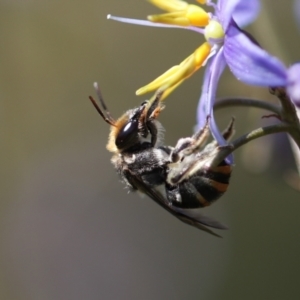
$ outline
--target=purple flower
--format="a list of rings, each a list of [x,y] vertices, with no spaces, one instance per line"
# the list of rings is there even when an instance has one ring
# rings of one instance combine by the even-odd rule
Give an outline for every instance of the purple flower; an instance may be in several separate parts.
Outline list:
[[[168,94],[182,82],[200,68],[206,64],[202,93],[199,103],[197,116],[198,120],[197,124],[199,128],[203,127],[207,116],[210,116],[210,126],[212,134],[221,146],[228,144],[223,138],[214,119],[213,110],[218,82],[221,75],[227,65],[238,80],[251,85],[274,87],[279,86],[284,86],[295,104],[300,106],[300,90],[299,86],[300,74],[300,64],[295,65],[288,69],[276,58],[272,56],[258,46],[240,27],[245,25],[254,20],[259,10],[259,0],[219,0],[216,4],[211,1],[197,1],[213,7],[215,13],[207,13],[198,6],[189,4],[180,0],[149,0],[154,4],[163,9],[168,11],[168,13],[148,17],[149,21],[135,20],[111,17],[114,19],[125,22],[148,26],[182,28],[195,31],[205,36],[206,42],[180,64],[172,68],[149,84],[137,91],[138,95],[159,88],[165,88]],[[228,158],[232,163],[232,157]]]
[[[300,63],[296,63],[287,69],[281,61],[261,48],[255,43],[242,31],[238,28],[232,25],[227,32],[224,51],[224,56],[230,69],[237,79],[243,82],[251,85],[271,87],[285,87],[293,103],[298,107],[300,107]]]

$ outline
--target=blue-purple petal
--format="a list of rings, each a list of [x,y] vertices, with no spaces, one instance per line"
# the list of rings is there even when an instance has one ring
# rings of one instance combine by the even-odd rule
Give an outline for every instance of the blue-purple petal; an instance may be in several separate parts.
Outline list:
[[[222,25],[225,33],[232,19],[233,18],[237,24],[241,27],[243,27],[249,24],[254,21],[258,14],[260,10],[260,0],[219,0],[218,2],[216,14]]]
[[[207,113],[210,117],[210,129],[212,134],[214,138],[218,143],[219,145],[224,146],[229,144],[223,137],[216,123],[214,116],[214,112],[213,107],[215,102],[216,96],[216,92],[219,80],[221,75],[226,67],[226,63],[223,51],[223,46],[213,59],[211,66],[211,70],[208,91],[208,99],[206,109],[207,109]],[[226,159],[227,163],[233,164],[234,160],[233,158],[233,154],[230,154]]]
[[[226,64],[223,53],[223,47],[218,52],[213,58],[210,66],[209,79],[207,80],[208,84],[207,91],[204,98],[206,114],[208,116],[210,116],[211,120],[210,122],[212,135],[217,141],[221,145],[226,145],[227,143],[220,132],[216,124],[214,117],[213,111],[213,107],[215,102],[217,86],[218,86],[219,79],[225,68]]]
[[[237,6],[243,0],[219,0],[218,2],[216,14],[219,20],[222,25],[224,31],[226,31],[228,26],[231,21],[233,14],[234,11]],[[252,0],[247,0],[250,1]]]
[[[293,102],[297,107],[300,107],[300,63],[297,63],[290,67],[287,72],[288,74],[287,87],[287,91]]]
[[[215,101],[217,88],[219,79],[224,70],[226,63],[223,53],[223,48],[220,48],[217,54],[210,59],[210,64],[206,68],[204,80],[200,102],[198,108],[198,129],[203,127],[208,115],[210,118],[210,128],[212,135],[219,145],[223,146],[228,144],[226,140],[223,137],[215,121],[213,108]],[[233,164],[233,155],[231,154],[226,159],[228,163]]]
[[[209,83],[211,75],[211,69],[210,67],[213,60],[213,58],[211,58],[206,65],[205,70],[202,88],[201,95],[198,103],[197,114],[197,123],[196,130],[203,128],[206,122],[207,115],[206,112],[206,108],[208,93]]]
[[[243,28],[244,27],[253,22],[257,17],[259,13],[260,9],[260,1],[258,0],[243,0],[245,1],[240,1],[238,5],[235,8],[233,14],[233,18],[238,25],[238,26]]]
[[[248,38],[248,36],[234,25],[230,25],[225,38],[224,47],[224,53],[226,61],[230,69],[237,79],[247,84],[261,86],[285,86],[287,82],[287,74],[286,69],[282,62],[275,57],[269,54]]]

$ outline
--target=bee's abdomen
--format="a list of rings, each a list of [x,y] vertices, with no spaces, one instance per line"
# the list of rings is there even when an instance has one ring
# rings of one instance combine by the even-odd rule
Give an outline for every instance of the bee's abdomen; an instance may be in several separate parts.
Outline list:
[[[167,185],[166,189],[167,191],[167,196],[172,205],[183,208],[195,208],[204,207],[209,205],[223,195],[226,191],[228,187],[229,182],[231,173],[231,166],[224,164],[226,165],[220,165],[214,168],[202,169],[192,175],[176,185],[176,186]]]

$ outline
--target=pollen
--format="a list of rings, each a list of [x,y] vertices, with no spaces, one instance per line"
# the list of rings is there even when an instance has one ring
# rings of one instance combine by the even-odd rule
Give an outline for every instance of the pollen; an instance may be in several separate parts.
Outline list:
[[[153,22],[160,23],[177,25],[182,26],[205,26],[209,24],[209,14],[205,10],[200,7],[196,5],[189,4],[183,1],[173,0],[151,0],[150,2],[162,9],[168,11],[168,13],[148,16],[148,20]]]
[[[210,43],[206,42],[197,48],[194,52],[178,65],[174,66],[153,81],[136,91],[136,95],[141,95],[151,91],[156,90],[163,87],[165,90],[163,97],[163,99],[179,85],[186,79],[189,77],[201,67],[206,60],[210,53],[211,48]]]
[[[211,20],[207,26],[205,27],[204,34],[207,41],[209,41],[209,39],[222,39],[224,36],[225,35],[222,26],[219,22],[215,20]]]

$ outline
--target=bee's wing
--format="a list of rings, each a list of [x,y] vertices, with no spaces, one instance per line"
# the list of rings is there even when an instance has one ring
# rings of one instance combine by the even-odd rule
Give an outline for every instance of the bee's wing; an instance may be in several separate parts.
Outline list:
[[[228,229],[228,227],[218,221],[214,220],[214,219],[201,214],[200,209],[185,209],[174,207],[173,210],[177,211],[177,212],[182,214],[189,218],[198,222],[202,224],[213,228],[222,229]]]
[[[222,237],[206,227],[207,226],[219,229],[227,229],[227,227],[216,221],[199,213],[200,209],[183,209],[172,206],[170,206],[166,198],[157,190],[151,187],[144,183],[142,179],[137,176],[130,174],[128,170],[126,176],[132,185],[138,190],[144,193],[165,209],[183,222],[218,237]]]

